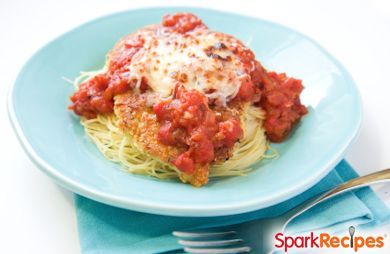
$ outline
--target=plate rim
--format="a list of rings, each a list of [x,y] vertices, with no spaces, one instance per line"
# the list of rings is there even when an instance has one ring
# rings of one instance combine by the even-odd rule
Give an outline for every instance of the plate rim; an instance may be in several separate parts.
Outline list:
[[[195,7],[189,6],[158,6],[154,7],[148,7],[129,9],[97,17],[72,28],[56,37],[45,44],[29,57],[17,75],[16,79],[9,88],[7,96],[7,110],[11,125],[24,151],[35,165],[42,171],[53,179],[59,185],[75,193],[103,203],[117,207],[143,212],[164,215],[177,216],[198,217],[221,216],[239,214],[269,207],[287,200],[305,191],[316,184],[334,168],[343,158],[347,150],[356,139],[360,130],[363,116],[361,95],[355,81],[344,66],[332,55],[318,43],[306,35],[285,25],[272,21],[253,16],[210,8]],[[306,39],[327,57],[336,67],[342,71],[343,76],[347,76],[348,80],[352,85],[356,94],[357,105],[357,115],[356,124],[349,134],[341,148],[335,153],[333,157],[318,170],[308,178],[303,179],[299,184],[295,184],[276,195],[269,198],[262,197],[259,199],[254,198],[248,201],[219,205],[213,207],[207,206],[205,208],[197,206],[185,205],[165,205],[157,204],[129,197],[119,197],[112,195],[78,182],[63,174],[58,170],[47,163],[33,148],[25,136],[15,112],[13,97],[14,93],[14,89],[32,61],[37,56],[48,46],[75,31],[96,22],[119,15],[128,14],[134,12],[163,9],[169,12],[184,8],[189,11],[209,11],[225,15],[255,19],[268,24],[274,26],[289,30]]]

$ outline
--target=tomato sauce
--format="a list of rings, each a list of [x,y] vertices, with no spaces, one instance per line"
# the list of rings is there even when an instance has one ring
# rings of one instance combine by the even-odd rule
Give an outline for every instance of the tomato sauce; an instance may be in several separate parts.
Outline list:
[[[215,152],[217,148],[222,147],[229,149],[232,148],[236,141],[242,137],[243,133],[238,120],[234,118],[218,121],[215,112],[209,108],[207,98],[201,93],[195,90],[187,90],[182,86],[178,86],[174,98],[159,102],[153,106],[153,110],[157,117],[158,121],[161,125],[158,135],[158,140],[165,145],[172,145],[184,147],[186,151],[181,154],[171,162],[179,169],[187,173],[192,173],[197,165],[205,165],[215,160]]]
[[[206,28],[206,27],[200,19],[196,16],[192,14],[186,13],[176,13],[178,14],[170,15],[165,15],[163,18],[162,25],[165,27],[169,28],[173,31],[184,34],[185,33],[193,30],[196,28],[201,27]]]
[[[112,112],[114,106],[113,97],[117,94],[123,93],[127,91],[129,87],[126,81],[120,79],[116,79],[109,75],[103,74],[99,74],[86,82],[82,83],[79,88],[70,98],[72,103],[68,108],[72,110],[78,115],[83,116],[89,119],[94,118],[99,114],[107,114]]]
[[[263,89],[262,88],[263,94],[259,105],[266,111],[266,119],[264,125],[267,136],[272,142],[281,142],[287,138],[294,126],[300,119],[304,115],[308,113],[307,109],[300,101],[300,95],[303,89],[302,81],[294,78],[288,77],[284,73],[280,74],[273,72],[269,72],[264,76]]]
[[[99,114],[108,114],[113,112],[115,94],[116,95],[124,93],[134,87],[134,82],[128,79],[126,75],[126,71],[125,67],[130,63],[133,56],[142,47],[144,40],[141,35],[136,36],[130,35],[122,40],[110,54],[108,65],[108,71],[98,75],[89,80],[82,83],[79,88],[70,98],[72,104],[68,107],[78,115],[89,119],[94,118]],[[141,90],[146,90],[147,86],[145,80],[142,80],[141,85]]]

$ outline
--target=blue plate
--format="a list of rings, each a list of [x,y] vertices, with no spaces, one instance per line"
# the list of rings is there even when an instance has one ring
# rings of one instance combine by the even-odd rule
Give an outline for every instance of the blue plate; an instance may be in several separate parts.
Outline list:
[[[323,177],[341,160],[347,148],[357,134],[361,120],[361,102],[356,86],[343,66],[315,42],[302,34],[281,25],[255,18],[206,9],[165,7],[126,11],[94,20],[59,37],[40,50],[26,63],[10,92],[8,102],[9,114],[15,130],[25,150],[38,167],[64,187],[89,198],[116,206],[151,213],[182,216],[208,216],[236,214],[270,206],[299,194],[318,182]],[[301,98],[310,111],[288,141],[274,146],[281,153],[278,158],[256,165],[255,170],[246,177],[233,177],[214,180],[204,187],[197,188],[175,181],[162,181],[150,177],[130,174],[120,170],[120,166],[106,160],[84,133],[78,119],[67,108],[73,87],[61,78],[74,79],[82,71],[93,70],[103,66],[106,54],[120,38],[146,25],[160,22],[164,14],[180,11],[192,12],[199,16],[210,28],[236,36],[252,49],[266,68],[286,73],[303,80],[306,87]]]

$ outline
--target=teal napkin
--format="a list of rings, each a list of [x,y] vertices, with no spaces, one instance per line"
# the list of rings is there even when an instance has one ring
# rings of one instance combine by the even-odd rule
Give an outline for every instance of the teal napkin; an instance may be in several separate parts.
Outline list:
[[[256,211],[237,215],[213,217],[193,218],[154,215],[117,208],[93,201],[84,197],[75,195],[75,203],[82,254],[100,254],[157,253],[176,249],[180,247],[171,233],[174,230],[187,230],[234,225],[239,226],[243,224],[248,231],[259,229],[251,225],[256,225],[255,220],[279,216],[314,196],[324,192],[350,179],[358,176],[346,161],[342,161],[323,179],[313,187],[305,192],[289,200],[274,206]],[[290,230],[303,231],[326,228],[335,230],[348,228],[350,225],[367,227],[384,223],[390,220],[390,211],[370,188],[364,188],[344,194],[331,199],[310,210],[292,222]],[[253,232],[252,236],[257,235]]]

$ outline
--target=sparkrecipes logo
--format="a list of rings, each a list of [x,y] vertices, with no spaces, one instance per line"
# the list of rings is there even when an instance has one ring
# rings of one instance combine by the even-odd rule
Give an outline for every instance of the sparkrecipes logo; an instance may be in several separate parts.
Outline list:
[[[325,248],[331,248],[335,249],[340,248],[350,248],[357,252],[361,248],[365,247],[370,248],[384,248],[384,238],[387,236],[355,236],[355,227],[351,226],[349,229],[349,235],[341,236],[333,236],[327,233],[316,234],[312,232],[310,234],[303,236],[287,236],[282,233],[277,233],[275,236],[275,247],[283,250],[287,253],[289,249],[294,248],[318,248],[316,249]]]

